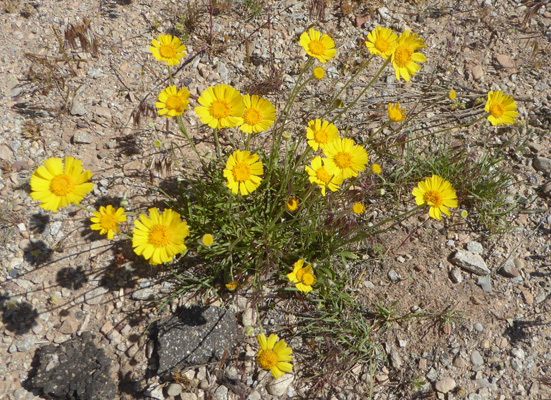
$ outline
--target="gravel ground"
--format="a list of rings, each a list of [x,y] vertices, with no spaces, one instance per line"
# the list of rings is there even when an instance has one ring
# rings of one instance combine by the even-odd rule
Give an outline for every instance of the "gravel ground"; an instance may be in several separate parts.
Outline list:
[[[433,221],[416,230],[419,221],[405,221],[398,231],[379,239],[394,250],[382,263],[357,262],[349,267],[364,271],[355,283],[358,305],[399,300],[396,313],[461,310],[462,319],[452,319],[445,332],[426,321],[410,321],[372,332],[378,355],[372,364],[356,364],[325,376],[321,385],[305,373],[326,360],[307,365],[307,344],[293,337],[295,374],[277,382],[255,365],[256,345],[254,338],[244,337],[224,367],[208,365],[185,370],[181,383],[162,383],[148,371],[151,347],[142,333],[156,316],[149,295],[169,290],[169,283],[158,283],[156,269],[132,259],[120,261],[120,255],[131,255],[126,244],[113,246],[106,240],[90,233],[85,212],[70,206],[54,214],[43,211],[29,196],[29,176],[48,157],[74,156],[94,173],[95,191],[83,203],[95,208],[94,200],[128,201],[128,211],[141,212],[162,200],[157,186],[177,172],[170,169],[159,171],[147,166],[164,161],[153,141],[177,140],[164,130],[165,121],[144,111],[139,125],[134,125],[136,110],[152,104],[166,73],[147,51],[151,39],[174,28],[182,2],[145,0],[55,1],[4,1],[0,17],[0,125],[0,221],[2,225],[0,255],[0,303],[2,313],[0,399],[39,399],[23,387],[38,347],[62,343],[83,332],[93,332],[116,358],[119,398],[248,399],[297,398],[366,399],[372,390],[375,399],[433,398],[444,399],[551,399],[551,242],[550,238],[551,158],[551,76],[550,72],[551,9],[518,0],[450,1],[403,3],[329,0],[323,16],[311,14],[308,1],[264,1],[270,8],[253,17],[247,2],[219,1],[212,23],[213,43],[209,47],[209,8],[202,2],[196,28],[186,42],[189,62],[176,72],[176,84],[187,86],[195,99],[209,85],[226,82],[244,92],[248,85],[268,79],[272,52],[274,67],[282,72],[282,91],[267,95],[279,111],[306,58],[297,43],[298,36],[313,22],[335,39],[339,55],[327,67],[329,77],[299,99],[305,112],[313,109],[344,82],[341,71],[359,65],[367,54],[362,41],[376,25],[417,32],[425,40],[427,61],[410,84],[398,83],[391,71],[386,71],[376,88],[378,96],[364,99],[351,113],[356,136],[365,137],[381,122],[367,117],[384,113],[376,104],[399,100],[406,106],[431,83],[445,93],[451,86],[464,98],[484,97],[488,90],[502,90],[517,99],[522,134],[530,140],[525,152],[505,154],[515,175],[510,195],[524,202],[526,211],[510,217],[514,229],[491,236],[462,221],[451,224]],[[98,46],[97,54],[60,44],[67,29],[83,23],[90,22],[89,42]],[[508,128],[480,130],[458,132],[476,143],[501,144],[512,132]],[[200,150],[213,150],[209,132],[192,112],[184,116]],[[239,315],[240,326],[254,325],[255,317],[246,293],[226,300]],[[281,332],[292,324],[292,315],[281,319],[282,304],[260,316],[267,331]],[[449,115],[440,111],[425,116],[429,122]],[[361,90],[361,81],[347,92],[348,97]],[[490,275],[477,275],[477,268],[486,268]],[[170,304],[172,310],[193,298]]]

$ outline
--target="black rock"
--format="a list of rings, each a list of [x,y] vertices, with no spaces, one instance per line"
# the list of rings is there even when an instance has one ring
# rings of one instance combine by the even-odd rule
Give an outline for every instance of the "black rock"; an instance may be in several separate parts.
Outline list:
[[[111,377],[113,360],[107,357],[103,349],[97,347],[93,342],[93,336],[89,333],[83,333],[81,337],[76,337],[58,346],[50,344],[38,349],[35,355],[35,370],[30,372],[30,377],[26,384],[32,389],[38,389],[46,398],[74,400],[110,400],[116,398],[117,388]]]
[[[233,350],[237,340],[237,327],[235,315],[230,311],[211,306],[205,307],[195,307],[182,309],[175,314],[162,320],[157,323],[157,354],[159,358],[158,375],[163,376],[173,370],[191,366],[200,365],[221,361],[225,352],[229,356]]]

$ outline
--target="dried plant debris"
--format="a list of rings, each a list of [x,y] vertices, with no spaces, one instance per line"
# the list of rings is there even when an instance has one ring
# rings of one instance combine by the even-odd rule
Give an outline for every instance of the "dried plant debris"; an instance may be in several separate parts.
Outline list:
[[[68,46],[75,50],[80,47],[83,51],[90,54],[94,57],[99,57],[98,41],[91,27],[91,21],[85,17],[82,22],[75,25],[69,24],[64,34],[65,42]]]

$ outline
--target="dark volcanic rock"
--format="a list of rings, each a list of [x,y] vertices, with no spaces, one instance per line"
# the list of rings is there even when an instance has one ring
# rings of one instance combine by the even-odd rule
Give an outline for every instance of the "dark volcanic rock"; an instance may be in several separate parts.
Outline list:
[[[113,361],[107,357],[103,349],[98,348],[93,342],[93,336],[89,333],[83,333],[81,337],[76,337],[58,346],[52,345],[47,345],[37,350],[35,357],[35,366],[36,370],[31,372],[28,384],[31,388],[40,390],[46,398],[74,400],[110,400],[116,398],[117,388],[111,377]]]
[[[235,316],[232,312],[216,307],[197,307],[185,308],[175,314],[160,321],[157,325],[157,351],[159,359],[158,375],[163,375],[176,368],[180,369],[184,367],[204,364],[221,361],[226,351],[231,354],[237,340],[237,328]]]

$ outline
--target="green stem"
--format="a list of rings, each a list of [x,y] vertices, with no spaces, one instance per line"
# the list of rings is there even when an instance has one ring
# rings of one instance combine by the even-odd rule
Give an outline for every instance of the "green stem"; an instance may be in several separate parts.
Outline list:
[[[214,131],[215,142],[216,150],[216,154],[219,159],[221,158],[221,153],[219,140],[218,133],[218,128],[215,128]]]
[[[81,205],[82,204],[74,203],[73,203],[75,206],[81,209],[90,213],[90,214],[94,214],[92,213],[96,212],[86,207]]]
[[[193,150],[197,155],[203,167],[205,167],[206,166],[202,156],[201,155],[195,145],[193,141],[189,135],[186,128],[184,124],[181,116],[177,116],[177,123],[181,133],[182,133],[190,145]]]
[[[324,120],[323,119],[328,113],[334,109],[334,103],[338,98],[340,95],[350,84],[365,68],[370,62],[373,59],[374,55],[371,55],[360,67],[358,70],[347,82],[331,100],[329,104],[329,107],[320,118],[320,119]]]
[[[355,105],[360,99],[364,94],[373,84],[379,77],[388,64],[389,64],[391,60],[389,57],[387,60],[368,84],[360,93],[356,98],[356,99],[349,104],[335,117],[331,120],[331,123],[333,123],[343,115],[347,110]]]
[[[462,128],[470,126],[475,124],[479,122],[485,118],[490,114],[488,113],[482,116],[474,121],[447,128],[434,132],[410,139],[403,142],[397,143],[388,147],[382,150],[387,150],[399,146],[403,146],[411,142],[442,133],[444,133],[456,128]]]

